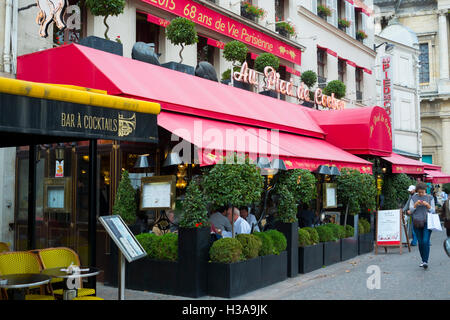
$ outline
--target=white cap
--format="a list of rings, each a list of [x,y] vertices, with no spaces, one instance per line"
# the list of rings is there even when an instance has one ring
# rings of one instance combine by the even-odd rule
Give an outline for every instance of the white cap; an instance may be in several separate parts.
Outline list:
[[[409,193],[410,192],[415,190],[415,186],[414,185],[410,185],[408,188]]]

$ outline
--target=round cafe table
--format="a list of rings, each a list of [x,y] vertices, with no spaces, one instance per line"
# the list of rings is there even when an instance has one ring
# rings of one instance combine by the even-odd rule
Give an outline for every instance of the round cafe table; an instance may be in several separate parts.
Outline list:
[[[84,278],[95,276],[101,273],[102,271],[101,269],[94,267],[79,267],[79,273],[68,273],[62,269],[68,269],[66,268],[59,267],[57,268],[50,268],[42,270],[40,274],[55,278],[59,278],[68,279],[64,281],[63,296],[63,300],[71,300],[77,296],[77,289],[79,289],[74,281],[74,280]]]
[[[43,274],[12,274],[8,275],[4,275],[0,276],[0,288],[9,289],[13,289],[12,294],[8,294],[11,300],[25,300],[25,289],[42,285],[49,283],[51,278],[50,276]]]

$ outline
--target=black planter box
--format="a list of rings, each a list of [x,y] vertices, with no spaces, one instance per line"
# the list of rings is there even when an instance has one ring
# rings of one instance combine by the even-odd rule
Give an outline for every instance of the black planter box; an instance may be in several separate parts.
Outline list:
[[[368,234],[363,234],[358,236],[358,255],[368,253],[373,251],[373,237],[372,233],[366,233]]]
[[[122,44],[115,41],[105,39],[94,36],[88,36],[88,37],[80,39],[79,44],[99,50],[107,52],[118,55],[123,56],[123,46]]]
[[[277,222],[275,228],[279,231],[284,234],[287,240],[287,248],[288,260],[287,269],[288,277],[294,277],[298,275],[298,222],[291,223],[287,223]]]
[[[358,238],[356,237],[351,237],[347,238],[341,239],[341,261],[344,261],[352,258],[358,255]]]
[[[278,95],[276,91],[268,90],[260,92],[259,93],[259,94],[267,96],[274,98],[278,98]]]
[[[299,273],[307,273],[316,270],[320,268],[324,265],[324,258],[323,253],[324,247],[323,242],[315,245],[303,247],[299,247],[298,249]]]
[[[261,256],[261,278],[260,287],[264,287],[287,279],[287,252],[283,251],[278,255],[273,255]]]
[[[323,259],[325,267],[326,266],[331,265],[333,264],[341,261],[341,255],[340,251],[341,249],[340,240],[336,241],[324,242]]]
[[[169,69],[185,73],[192,75],[195,75],[195,68],[191,66],[175,62],[167,62],[169,63],[165,63],[161,64],[161,66]]]
[[[234,80],[233,82],[233,86],[237,88],[243,89],[249,91],[250,91],[250,84],[243,82]]]
[[[244,7],[241,6],[241,16],[252,21],[257,22],[257,16],[253,15],[253,14],[246,11]]]
[[[315,106],[314,102],[308,101],[304,101],[300,104],[302,105],[309,108],[314,108]]]
[[[183,228],[179,228],[178,247],[178,257],[179,265],[178,276],[180,280],[180,286],[177,293],[179,295],[196,298],[207,294],[207,277],[210,243],[210,227],[205,228],[197,228],[193,229]]]
[[[235,297],[255,290],[261,287],[261,256],[253,259],[229,264],[215,263],[208,263],[208,270],[207,274],[208,282],[208,295],[226,298]]]
[[[221,83],[227,85],[229,85],[231,82],[231,80],[221,80]]]

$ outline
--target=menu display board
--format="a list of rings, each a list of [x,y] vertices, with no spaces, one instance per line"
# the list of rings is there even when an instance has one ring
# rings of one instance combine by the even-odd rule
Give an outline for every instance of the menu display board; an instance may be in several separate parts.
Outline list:
[[[176,190],[175,191],[176,176],[156,176],[154,177],[146,177],[141,179],[142,186],[141,189],[141,195],[140,208],[141,210],[162,209],[173,209],[174,205],[175,196]]]
[[[376,240],[378,246],[397,246],[401,245],[401,212],[398,208],[398,210],[382,210],[378,211],[377,224],[377,235]]]
[[[337,185],[334,183],[324,183],[323,186],[323,207],[326,208],[337,208],[337,194],[336,189],[337,191]]]
[[[100,222],[113,240],[128,262],[134,261],[146,256],[147,254],[144,249],[127,226],[119,215],[113,215],[109,216],[103,216],[99,217]]]

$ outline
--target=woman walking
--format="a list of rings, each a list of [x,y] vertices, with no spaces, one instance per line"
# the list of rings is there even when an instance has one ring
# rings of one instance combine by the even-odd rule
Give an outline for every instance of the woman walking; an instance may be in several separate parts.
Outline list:
[[[412,196],[410,204],[410,213],[413,217],[413,226],[419,245],[419,250],[422,260],[420,266],[427,270],[430,248],[430,241],[431,231],[427,227],[427,213],[435,213],[435,205],[434,198],[430,195],[426,194],[427,187],[425,183],[419,182],[416,186],[416,193]]]

